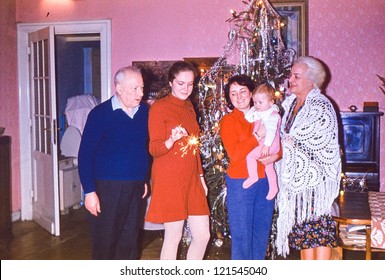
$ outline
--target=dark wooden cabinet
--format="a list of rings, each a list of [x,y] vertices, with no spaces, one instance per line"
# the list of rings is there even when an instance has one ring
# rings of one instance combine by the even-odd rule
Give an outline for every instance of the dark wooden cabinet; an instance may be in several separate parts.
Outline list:
[[[11,239],[12,235],[11,226],[12,228],[11,219],[11,136],[0,136],[0,246],[5,247],[8,241]]]
[[[365,177],[369,191],[378,191],[380,184],[380,127],[380,118],[385,114],[382,112],[341,112],[342,132],[343,164],[343,173],[349,178],[360,178]]]

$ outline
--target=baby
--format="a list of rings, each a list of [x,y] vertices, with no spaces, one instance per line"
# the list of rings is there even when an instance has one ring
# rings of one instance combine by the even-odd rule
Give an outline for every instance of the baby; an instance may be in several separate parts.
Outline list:
[[[262,84],[253,91],[252,99],[253,97],[254,106],[246,113],[245,118],[250,122],[254,122],[254,133],[258,140],[260,145],[251,151],[246,158],[249,178],[247,178],[243,184],[243,188],[247,189],[253,184],[258,181],[257,164],[257,160],[272,154],[278,153],[280,149],[280,143],[279,128],[281,120],[278,106],[274,104],[275,90],[270,86],[266,84]],[[274,198],[278,192],[278,188],[276,174],[274,167],[274,162],[265,166],[265,170],[269,184],[269,191],[266,198],[270,200]],[[257,130],[260,128],[261,124],[265,126],[265,133],[264,137],[260,137]]]

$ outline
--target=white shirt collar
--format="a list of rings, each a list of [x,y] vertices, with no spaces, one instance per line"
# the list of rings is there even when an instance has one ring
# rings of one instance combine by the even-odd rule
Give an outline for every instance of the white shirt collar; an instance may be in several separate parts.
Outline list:
[[[139,109],[140,105],[136,106],[138,107],[133,108],[131,114],[130,114],[124,110],[116,94],[112,97],[111,101],[112,105],[112,108],[114,111],[118,109],[122,109],[130,118],[133,118],[136,113]]]

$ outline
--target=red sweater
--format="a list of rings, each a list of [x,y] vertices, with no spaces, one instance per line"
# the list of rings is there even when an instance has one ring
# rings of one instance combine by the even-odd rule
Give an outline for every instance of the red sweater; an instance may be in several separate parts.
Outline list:
[[[227,172],[228,176],[232,178],[247,178],[248,176],[246,157],[250,151],[259,145],[258,141],[253,134],[253,123],[249,123],[245,118],[243,112],[235,108],[231,113],[226,115],[221,119],[220,126],[220,134],[226,151],[230,160]],[[258,162],[258,174],[259,178],[265,178],[265,166]]]

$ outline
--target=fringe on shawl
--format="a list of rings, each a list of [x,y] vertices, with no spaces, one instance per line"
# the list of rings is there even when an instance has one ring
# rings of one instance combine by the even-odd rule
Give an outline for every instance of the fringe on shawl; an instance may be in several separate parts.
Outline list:
[[[328,178],[325,182],[325,184],[316,189],[306,189],[306,191],[295,194],[286,193],[280,195],[286,195],[285,205],[279,205],[279,213],[277,221],[277,238],[276,243],[277,249],[277,253],[285,257],[289,253],[288,236],[293,227],[296,223],[301,223],[309,219],[313,215],[317,217],[321,216],[325,214],[330,214],[332,204],[339,191],[339,179],[332,179]],[[291,186],[284,186],[287,187]]]

